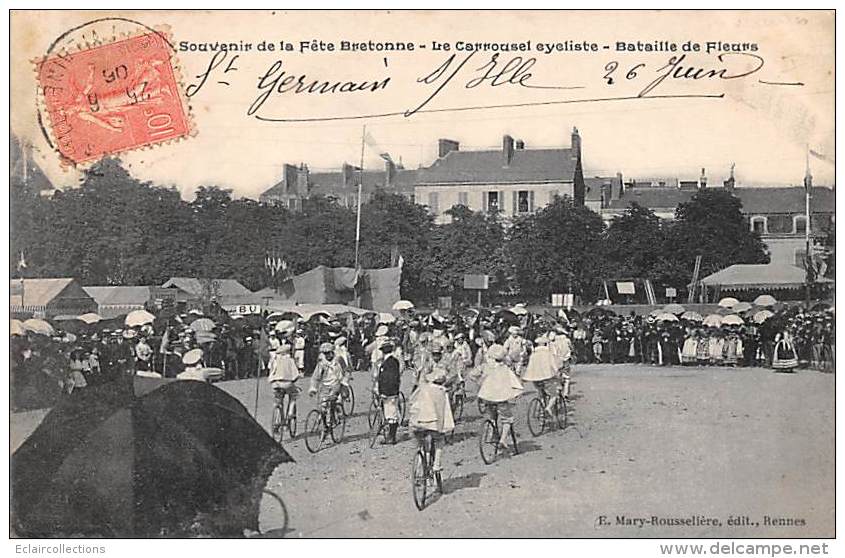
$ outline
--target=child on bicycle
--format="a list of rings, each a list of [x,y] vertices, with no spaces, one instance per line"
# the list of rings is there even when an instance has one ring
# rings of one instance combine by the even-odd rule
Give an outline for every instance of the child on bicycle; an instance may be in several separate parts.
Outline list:
[[[431,361],[424,369],[420,370],[418,387],[410,397],[409,408],[409,423],[419,443],[428,449],[435,443],[432,471],[439,473],[442,469],[442,456],[444,435],[454,430],[455,425],[450,404],[444,384],[449,374],[443,359],[443,348],[439,341],[434,340],[431,347]]]
[[[482,366],[481,386],[477,397],[485,402],[486,411],[491,420],[496,420],[497,416],[501,418],[502,426],[499,444],[501,448],[507,449],[511,428],[514,421],[514,400],[524,392],[523,384],[512,368],[503,363],[507,356],[505,348],[501,345],[495,344],[489,348],[487,353],[488,359]]]
[[[309,396],[319,395],[319,399],[325,421],[328,414],[332,425],[335,420],[333,403],[337,400],[341,387],[341,383],[344,377],[344,370],[342,364],[334,358],[334,344],[326,342],[321,344],[320,349],[323,358],[318,361],[312,376],[309,392]]]
[[[381,400],[384,416],[388,424],[388,433],[383,443],[396,444],[396,435],[400,418],[398,403],[401,379],[401,369],[399,359],[393,354],[394,344],[392,340],[388,340],[382,343],[381,349],[386,356],[380,365],[375,384],[375,389]]]
[[[277,350],[271,354],[269,365],[269,373],[268,380],[274,392],[276,401],[281,402],[284,394],[288,394],[288,408],[284,410],[286,416],[290,416],[295,401],[299,391],[295,383],[302,376],[291,354],[292,346],[286,343],[279,346]]]
[[[547,402],[546,413],[551,415],[561,389],[560,380],[558,376],[558,364],[555,355],[549,345],[549,339],[545,334],[535,339],[535,347],[530,357],[526,369],[521,378],[524,381],[533,382],[539,392]]]

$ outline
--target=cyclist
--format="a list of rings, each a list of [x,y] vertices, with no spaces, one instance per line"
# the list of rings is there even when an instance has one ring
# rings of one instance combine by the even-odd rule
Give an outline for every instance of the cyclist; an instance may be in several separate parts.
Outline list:
[[[486,403],[485,411],[493,421],[497,416],[501,418],[502,425],[499,446],[504,449],[508,448],[508,441],[512,425],[514,421],[514,400],[522,394],[524,390],[522,383],[514,371],[503,362],[507,357],[505,349],[502,345],[494,344],[489,349],[487,353],[488,359],[482,366],[481,386],[477,396]]]
[[[323,419],[325,423],[328,414],[331,425],[335,422],[333,403],[337,400],[344,374],[344,369],[340,362],[335,359],[333,343],[325,342],[319,347],[322,357],[317,364],[312,376],[309,392],[309,396],[319,395],[320,404],[323,411]]]
[[[571,365],[573,353],[572,348],[572,343],[569,338],[567,328],[560,325],[556,327],[556,332],[549,332],[550,349],[556,357],[558,368],[558,373],[563,383],[563,397],[569,398],[571,374]]]
[[[535,347],[530,357],[526,369],[521,378],[524,381],[533,382],[538,390],[548,402],[546,408],[546,414],[551,415],[561,388],[559,379],[556,355],[549,346],[549,338],[544,334],[535,340]]]
[[[400,418],[398,403],[401,379],[400,360],[393,354],[394,344],[391,339],[384,341],[381,347],[382,352],[386,355],[379,368],[374,388],[381,399],[385,419],[388,424],[388,435],[382,443],[396,444],[396,435]]]
[[[439,341],[433,341],[431,348],[431,360],[424,369],[420,370],[418,387],[410,397],[409,408],[409,424],[413,430],[419,444],[426,444],[422,447],[430,448],[432,443],[436,443],[432,469],[436,474],[442,470],[442,456],[444,435],[454,430],[455,425],[446,391],[443,385],[446,381],[449,374],[443,358],[443,348]]]
[[[286,392],[288,395],[288,408],[283,410],[285,417],[288,417],[292,411],[294,403],[299,391],[295,384],[301,375],[294,359],[291,355],[292,346],[287,343],[281,345],[271,356],[269,367],[269,372],[268,381],[274,391],[275,399],[279,404]]]
[[[526,340],[522,336],[520,327],[516,326],[510,326],[508,330],[509,337],[503,342],[503,348],[505,351],[505,357],[504,362],[514,370],[519,375],[524,367],[523,363],[527,354]]]

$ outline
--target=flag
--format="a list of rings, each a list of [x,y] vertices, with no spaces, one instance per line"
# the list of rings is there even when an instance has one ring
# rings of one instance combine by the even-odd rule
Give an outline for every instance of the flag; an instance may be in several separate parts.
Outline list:
[[[809,149],[809,154],[820,160],[830,163],[834,163],[835,162],[828,157],[823,154],[812,149]]]
[[[21,250],[20,254],[20,258],[17,266],[18,270],[20,270],[26,268],[27,266],[24,255],[24,252]]]
[[[378,151],[379,147],[374,137],[367,131],[365,131],[364,136],[364,141],[367,146],[374,150]]]
[[[380,157],[387,162],[392,163],[393,163],[393,161],[389,153],[385,152],[384,153],[380,153]]]

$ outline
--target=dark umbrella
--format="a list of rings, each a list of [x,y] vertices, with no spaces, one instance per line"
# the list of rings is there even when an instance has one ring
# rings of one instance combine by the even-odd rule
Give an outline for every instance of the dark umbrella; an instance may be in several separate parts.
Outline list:
[[[496,314],[502,322],[512,325],[520,325],[520,320],[518,316],[509,310],[503,309],[504,310],[499,310]]]
[[[202,381],[136,382],[135,393],[122,397],[115,382],[76,393],[54,409],[12,457],[12,526],[20,537],[180,537],[202,534],[221,536],[241,536],[244,529],[258,530],[259,501],[267,479],[278,464],[293,459],[257,424],[240,402],[221,390]]]

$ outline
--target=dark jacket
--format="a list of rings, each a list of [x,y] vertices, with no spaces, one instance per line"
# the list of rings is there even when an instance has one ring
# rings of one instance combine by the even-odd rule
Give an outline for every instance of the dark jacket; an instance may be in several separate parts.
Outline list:
[[[384,360],[380,367],[378,375],[378,386],[379,394],[385,396],[398,396],[400,389],[400,365],[398,360],[395,356],[391,355]]]

